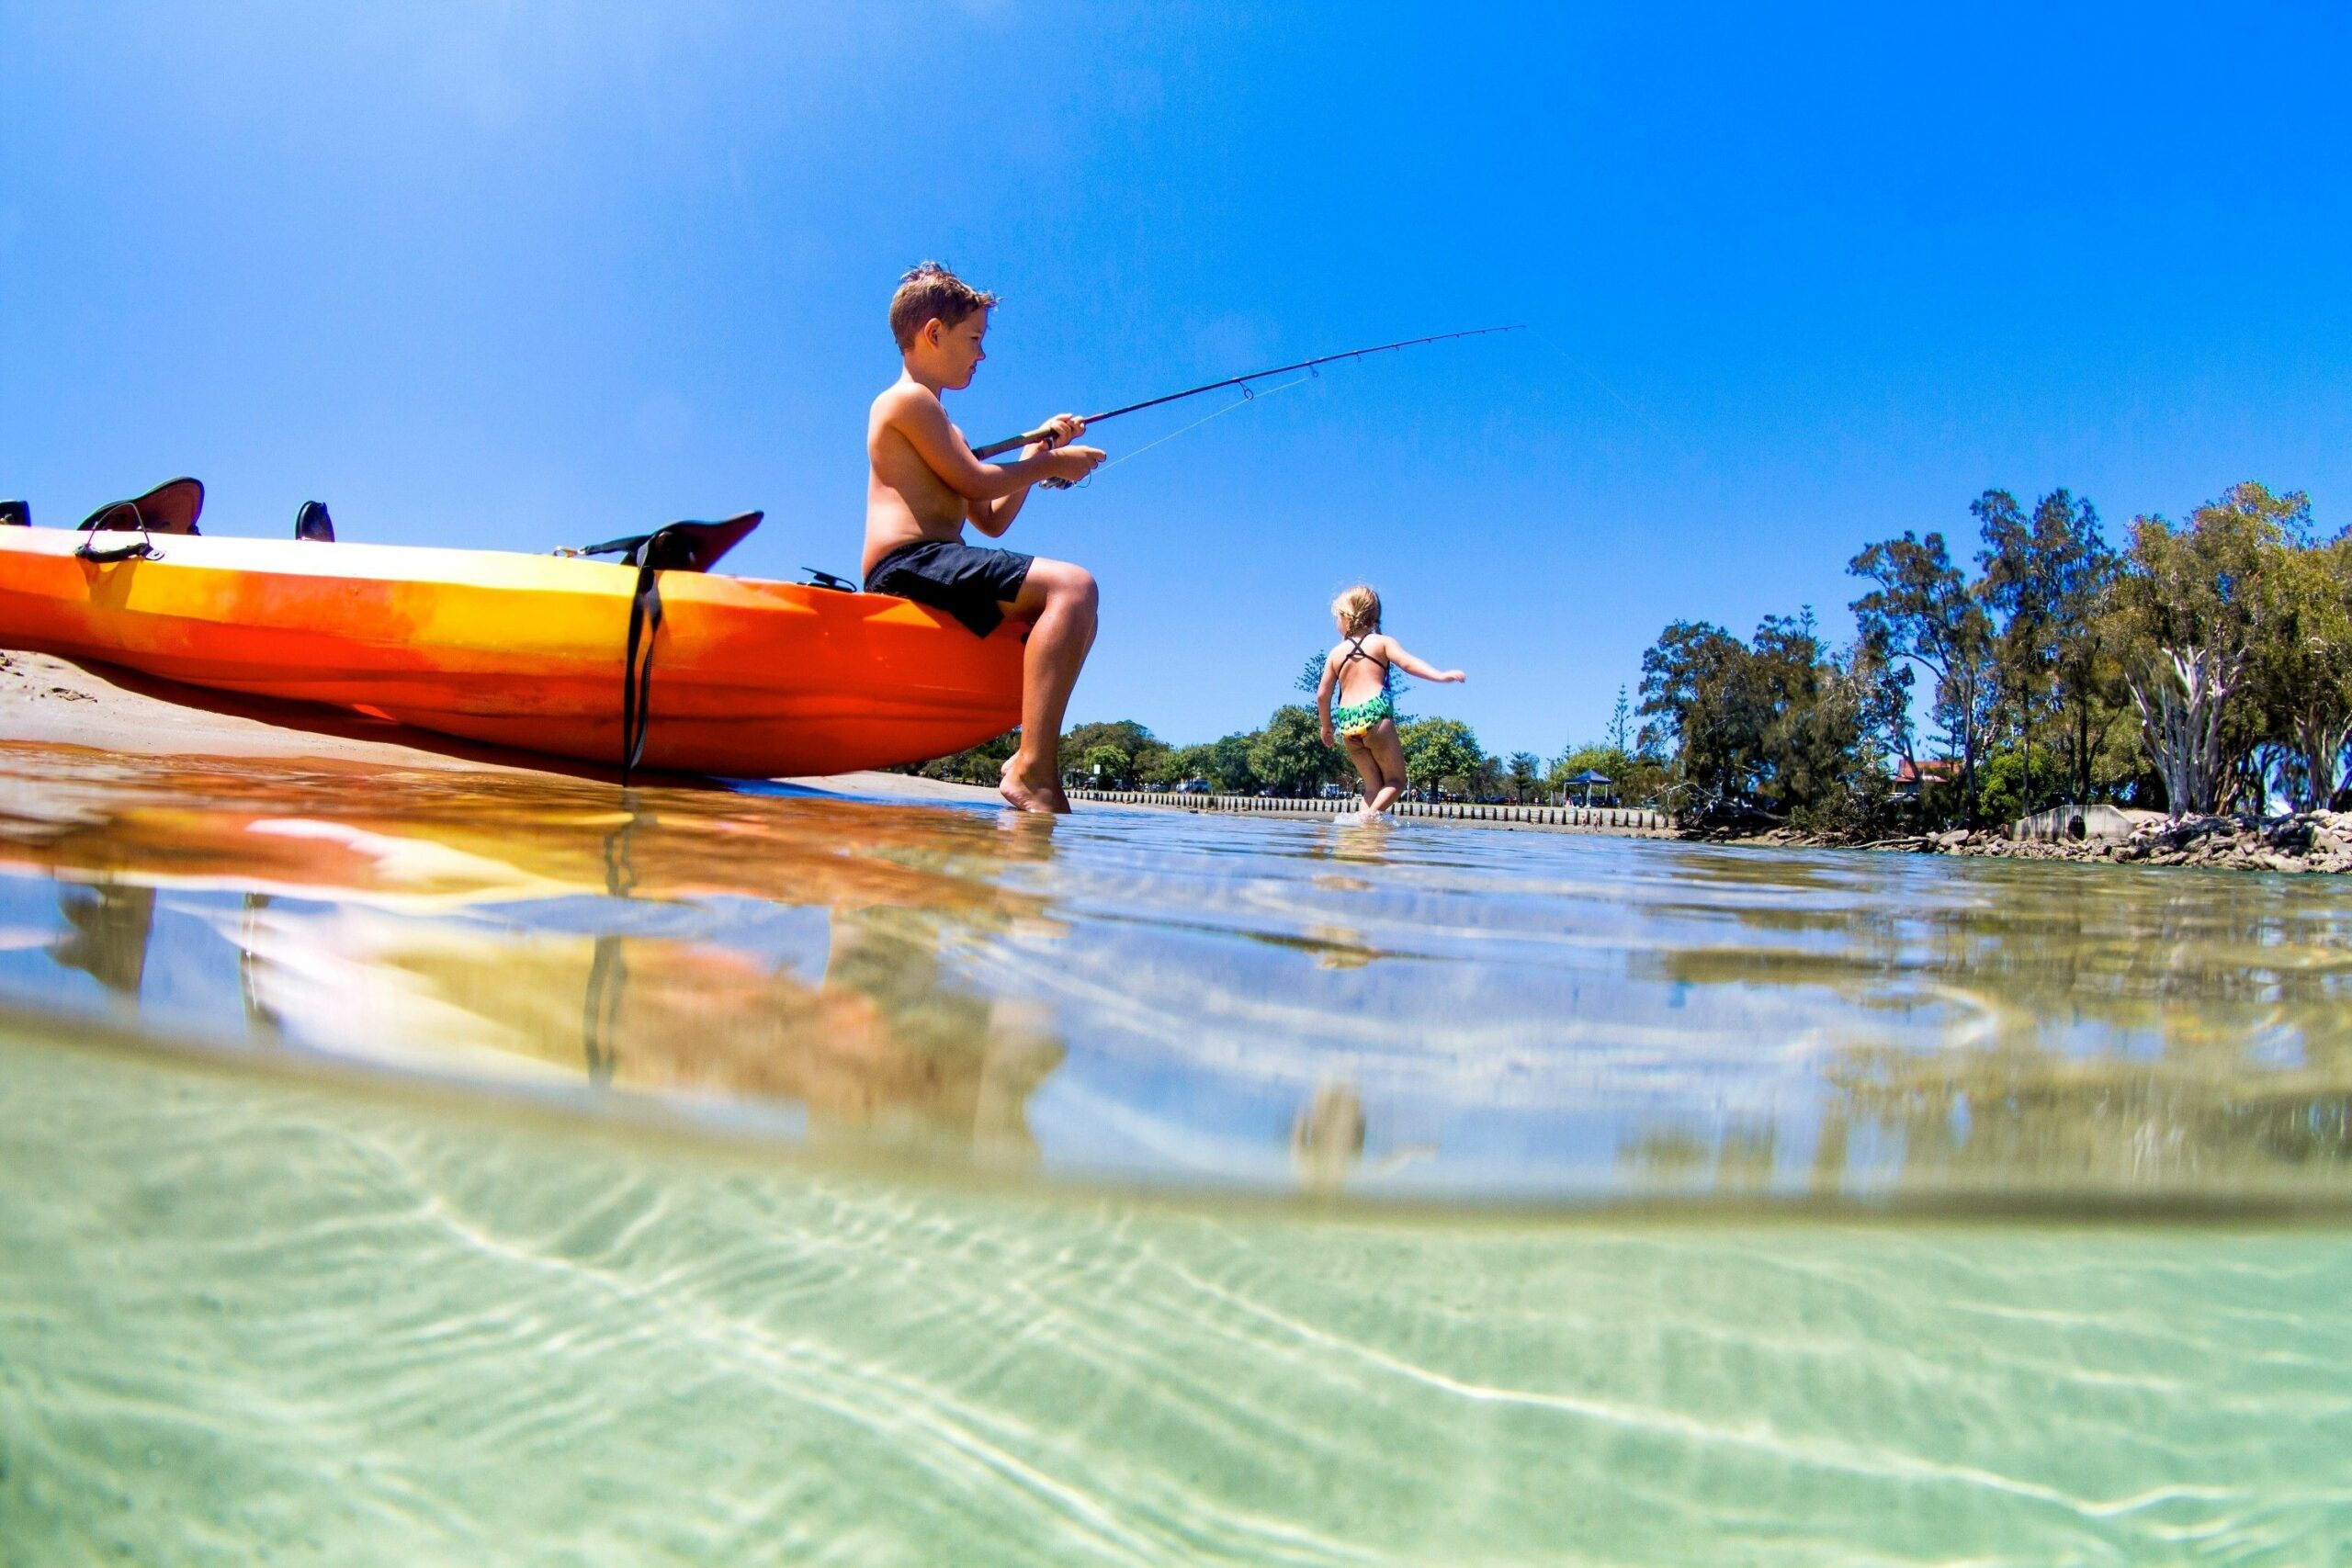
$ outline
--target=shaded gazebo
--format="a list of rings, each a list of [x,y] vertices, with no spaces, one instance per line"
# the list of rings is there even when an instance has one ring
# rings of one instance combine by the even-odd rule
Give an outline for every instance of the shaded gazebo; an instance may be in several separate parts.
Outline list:
[[[1613,792],[1614,781],[1608,775],[1593,769],[1588,769],[1565,781],[1568,786],[1581,786],[1584,792],[1582,805],[1585,808],[1589,808],[1592,803],[1592,791],[1596,785]]]

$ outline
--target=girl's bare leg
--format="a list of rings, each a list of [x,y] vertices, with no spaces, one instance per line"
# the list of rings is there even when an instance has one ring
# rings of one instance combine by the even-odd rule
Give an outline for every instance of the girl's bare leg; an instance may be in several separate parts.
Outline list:
[[[1383,782],[1381,769],[1361,733],[1341,736],[1341,744],[1362,782],[1362,795],[1367,803],[1379,790]]]
[[[1392,720],[1383,719],[1362,738],[1363,748],[1376,765],[1378,773],[1375,788],[1366,795],[1366,814],[1384,813],[1401,794],[1407,783],[1406,763],[1395,726]]]

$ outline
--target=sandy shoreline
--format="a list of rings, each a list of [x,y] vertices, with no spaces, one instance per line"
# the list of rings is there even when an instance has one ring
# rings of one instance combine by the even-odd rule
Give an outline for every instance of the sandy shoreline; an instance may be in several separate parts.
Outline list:
[[[614,773],[444,737],[332,708],[210,692],[146,677],[126,670],[14,650],[0,652],[0,741],[74,746],[105,751],[146,755],[322,761],[382,767],[588,777],[617,782]],[[985,788],[881,772],[778,781],[820,792],[860,796],[972,805],[1001,805],[995,792]]]

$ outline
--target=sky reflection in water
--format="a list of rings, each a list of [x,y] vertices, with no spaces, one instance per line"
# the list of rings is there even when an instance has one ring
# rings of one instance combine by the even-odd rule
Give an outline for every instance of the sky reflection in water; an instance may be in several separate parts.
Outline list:
[[[1102,811],[1055,823],[958,808],[586,783],[519,774],[142,759],[15,745],[0,749],[0,998],[45,1014],[100,1014],[154,1036],[354,1061],[808,1143],[1077,1177],[1429,1198],[1940,1201],[1956,1198],[2341,1201],[2352,1075],[2346,957],[2352,895],[2327,879],[1770,852],[1410,825],[1392,829]]]

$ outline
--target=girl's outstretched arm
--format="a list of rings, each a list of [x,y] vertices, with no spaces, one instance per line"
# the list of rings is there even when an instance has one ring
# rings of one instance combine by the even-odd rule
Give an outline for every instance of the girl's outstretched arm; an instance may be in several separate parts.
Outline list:
[[[1439,671],[1406,649],[1392,637],[1383,637],[1388,657],[1395,665],[1421,679],[1442,683],[1457,683],[1466,680],[1466,674],[1459,670]]]

